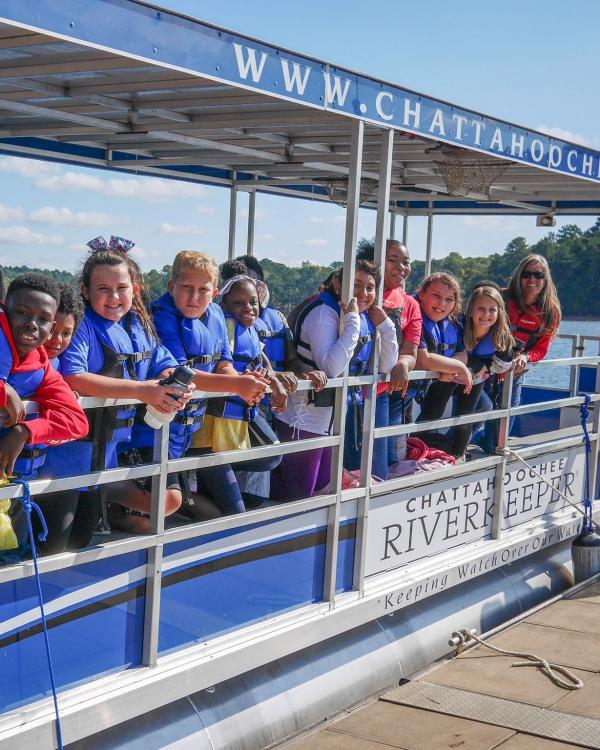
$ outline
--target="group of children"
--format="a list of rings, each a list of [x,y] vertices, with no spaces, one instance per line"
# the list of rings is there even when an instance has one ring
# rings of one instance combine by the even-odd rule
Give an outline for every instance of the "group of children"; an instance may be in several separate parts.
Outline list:
[[[80,293],[37,274],[21,275],[10,284],[0,315],[0,405],[4,419],[0,431],[0,475],[55,478],[89,475],[79,488],[38,496],[51,532],[41,551],[48,554],[88,545],[102,510],[98,471],[151,463],[155,432],[144,420],[144,406],[125,404],[82,412],[76,395],[140,401],[170,422],[168,452],[171,459],[261,446],[332,434],[334,390],[324,390],[328,377],[365,374],[372,363],[377,332],[379,336],[378,372],[390,374],[390,382],[377,386],[376,425],[400,424],[417,389],[409,387],[408,373],[415,368],[439,371],[441,377],[428,386],[422,399],[420,421],[440,418],[452,397],[457,415],[474,412],[488,377],[512,367],[515,346],[501,291],[486,281],[475,289],[461,317],[461,292],[456,278],[441,272],[425,278],[414,298],[406,294],[403,283],[410,272],[410,258],[401,243],[387,242],[383,281],[378,267],[365,254],[357,260],[353,299],[342,301],[343,269],[336,271],[319,292],[294,311],[292,330],[282,314],[269,305],[269,293],[259,262],[248,256],[223,264],[221,270],[207,254],[183,250],[175,258],[167,291],[148,307],[142,274],[128,252],[134,243],[115,236],[108,243],[102,237],[93,240],[80,277]],[[195,521],[243,511],[271,499],[277,502],[302,498],[323,490],[330,481],[332,447],[321,447],[229,464],[216,461],[190,474],[174,473],[167,477],[165,515],[178,511]],[[150,477],[105,484],[111,526],[141,534],[150,530]],[[0,561],[20,559],[26,548],[18,502],[0,502]],[[363,388],[349,387],[344,458],[346,468],[355,469],[360,463]],[[468,425],[446,434],[420,433],[422,438],[462,461],[471,432]],[[398,458],[395,440],[375,440],[372,472],[383,480]],[[194,369],[190,386],[174,385],[168,377],[179,364]],[[192,401],[193,389],[227,395]],[[37,414],[24,414],[23,399],[37,402]],[[378,286],[384,282],[383,307],[376,306]],[[298,390],[298,379],[310,379],[314,388]]]

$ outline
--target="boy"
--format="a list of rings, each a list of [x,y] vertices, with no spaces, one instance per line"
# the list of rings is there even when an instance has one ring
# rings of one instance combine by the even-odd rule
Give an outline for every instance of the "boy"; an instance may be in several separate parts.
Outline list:
[[[196,370],[194,385],[198,390],[233,393],[251,405],[258,403],[264,395],[268,381],[255,373],[238,374],[233,365],[223,313],[213,301],[218,292],[218,266],[208,254],[192,251],[181,251],[175,258],[167,292],[151,306],[155,326],[160,340],[180,364],[186,364]],[[206,407],[206,401],[194,401],[176,415],[171,425],[170,440],[170,455],[174,458],[184,456],[190,445],[192,434],[201,427]],[[232,512],[237,502],[232,496],[230,508],[226,489],[232,478],[220,476],[227,466],[200,470],[204,473],[220,474],[209,478],[208,485],[221,488],[219,495],[211,493],[221,511]],[[188,508],[197,515],[197,509]]]
[[[56,445],[85,436],[88,430],[87,419],[71,390],[51,366],[43,345],[53,332],[55,315],[60,297],[59,289],[54,281],[39,274],[30,273],[14,278],[7,291],[6,303],[0,310],[0,406],[4,411],[5,417],[0,432],[0,476],[13,474],[27,478],[35,477],[45,458],[45,445]],[[38,403],[39,415],[26,420],[21,399],[29,399]],[[19,559],[26,543],[24,537],[19,541],[13,536],[12,544],[4,549],[13,549],[19,545],[19,550],[11,556],[13,560]],[[18,512],[21,503],[17,501],[12,504]],[[0,559],[7,561],[6,555],[0,555]]]

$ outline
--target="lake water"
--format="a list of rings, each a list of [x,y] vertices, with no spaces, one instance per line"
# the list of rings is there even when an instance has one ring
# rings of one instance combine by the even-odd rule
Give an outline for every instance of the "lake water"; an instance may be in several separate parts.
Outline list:
[[[525,383],[531,385],[539,385],[569,388],[569,367],[538,368],[533,367],[526,375]],[[600,336],[600,320],[568,320],[563,321],[559,330],[559,334],[578,334],[592,336]],[[552,359],[572,357],[572,339],[555,339],[551,345],[548,358]],[[585,356],[594,356],[598,354],[598,342],[592,341],[585,341]]]

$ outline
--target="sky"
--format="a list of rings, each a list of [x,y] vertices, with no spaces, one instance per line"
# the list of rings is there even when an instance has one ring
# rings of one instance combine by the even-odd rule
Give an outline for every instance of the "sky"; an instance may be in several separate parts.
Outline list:
[[[600,24],[600,4],[593,0],[574,0],[567,9],[562,0],[506,0],[501,4],[469,0],[456,3],[434,0],[424,3],[384,0],[368,3],[351,0],[303,0],[294,4],[270,0],[226,0],[215,4],[196,0],[161,0],[159,5],[327,61],[478,111],[600,149],[600,99],[595,95],[600,65],[595,30]],[[137,242],[136,256],[145,271],[170,263],[178,249],[202,249],[221,261],[226,258],[229,190],[54,164],[0,155],[0,265],[26,265],[77,271],[85,254],[85,243],[94,236],[117,234]],[[255,254],[293,265],[306,260],[324,264],[342,258],[345,210],[337,206],[259,195],[256,202]],[[488,217],[435,217],[433,233],[433,257],[442,257],[455,250],[466,256],[499,253],[514,236],[522,235],[533,244],[549,231],[535,227],[535,217]],[[414,259],[425,258],[426,219],[411,216],[408,228],[408,247]],[[238,200],[237,253],[245,253],[247,196],[241,193]],[[375,213],[362,209],[359,218],[359,236],[373,237]],[[576,223],[587,229],[596,219],[592,217],[559,219],[557,224]]]

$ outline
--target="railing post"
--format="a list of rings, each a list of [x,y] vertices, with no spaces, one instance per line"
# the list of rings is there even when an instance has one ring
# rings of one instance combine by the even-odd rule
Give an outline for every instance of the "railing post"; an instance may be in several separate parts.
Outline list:
[[[229,231],[228,229],[228,259],[230,260],[235,257],[235,239],[236,231],[237,209],[237,189],[235,183],[236,175],[235,170],[232,174],[232,182],[230,190]]]
[[[254,254],[255,219],[256,193],[253,189],[249,194],[248,220],[247,235],[247,246],[246,251],[248,255],[253,256]]]
[[[353,585],[362,596],[364,589],[364,575],[367,535],[367,525],[370,501],[371,483],[371,472],[374,442],[373,432],[377,399],[377,382],[364,388],[366,395],[364,404],[360,476],[360,484],[364,489],[364,496],[358,500]],[[379,181],[377,200],[377,215],[374,254],[374,262],[382,269],[385,257],[390,189],[394,131],[390,129],[382,133]],[[372,373],[375,381],[377,376],[380,341],[377,335],[371,358]],[[378,292],[377,304],[381,307],[383,295],[383,277]]]
[[[332,466],[331,483],[332,493],[336,493],[336,503],[328,508],[328,512],[324,578],[324,599],[329,602],[331,609],[335,606],[336,577],[343,470],[344,438],[347,407],[347,379],[343,386],[336,391],[333,419],[333,433],[340,436],[340,444],[334,447],[332,453]],[[342,283],[342,301],[347,304],[353,296],[354,284],[357,233],[361,178],[364,123],[360,120],[355,120],[352,125],[352,131],[345,235],[344,258],[344,271]],[[343,316],[340,316],[340,331],[343,325]],[[343,374],[348,375],[348,367]]]
[[[432,248],[433,217],[432,203],[430,200],[429,205],[427,225],[427,233],[426,248],[425,267],[424,276],[427,277],[431,272]]]
[[[595,500],[599,452],[600,446],[600,402],[595,402],[593,406],[592,430],[591,439],[592,444],[591,446],[589,474],[590,484],[590,493],[592,502]],[[600,394],[600,361],[596,366],[596,374],[594,392]],[[599,341],[598,354],[600,357],[600,343]]]
[[[162,542],[158,542],[152,547],[148,548],[147,569],[145,593],[144,628],[142,662],[145,666],[151,667],[156,665],[158,653],[163,547]],[[154,441],[153,460],[160,464],[161,469],[159,474],[152,477],[151,502],[151,515],[150,519],[151,533],[160,536],[164,531],[166,496],[167,468],[169,443],[169,426],[168,422],[155,432]]]
[[[579,369],[576,365],[569,368],[570,373],[569,390],[570,396],[572,397],[576,396],[578,389],[578,375]],[[571,337],[571,357],[581,356],[578,352],[580,345],[581,336],[578,334]]]
[[[507,456],[505,451],[508,441],[510,422],[510,408],[513,384],[513,373],[511,369],[505,376],[502,393],[502,401],[501,408],[508,410],[508,415],[499,419],[497,453],[501,455],[501,461],[495,468],[494,491],[493,502],[494,502],[491,533],[493,539],[497,539],[501,536],[503,524],[504,490],[504,478],[507,466]]]

